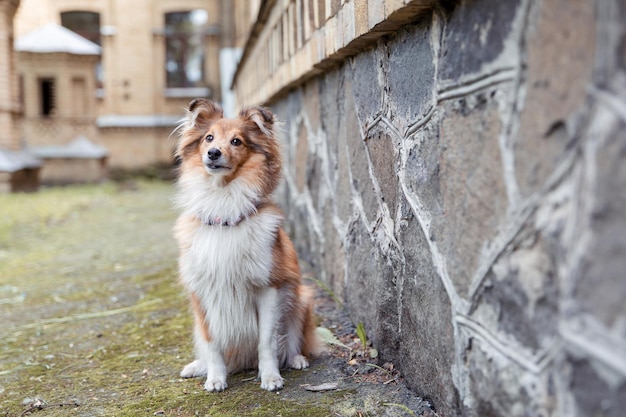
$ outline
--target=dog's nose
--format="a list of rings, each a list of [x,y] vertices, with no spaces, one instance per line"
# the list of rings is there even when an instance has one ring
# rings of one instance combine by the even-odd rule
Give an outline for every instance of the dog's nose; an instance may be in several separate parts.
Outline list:
[[[219,149],[215,148],[212,148],[208,150],[208,155],[209,159],[214,161],[218,159],[221,155],[221,151]]]

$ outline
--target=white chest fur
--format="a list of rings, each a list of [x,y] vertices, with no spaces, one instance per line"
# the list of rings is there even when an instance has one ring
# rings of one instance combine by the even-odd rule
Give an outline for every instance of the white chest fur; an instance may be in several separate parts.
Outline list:
[[[182,256],[180,266],[182,279],[188,288],[197,296],[206,312],[209,331],[225,350],[230,346],[256,344],[258,335],[257,310],[257,298],[259,288],[269,285],[272,266],[272,247],[282,219],[280,215],[270,212],[262,212],[248,218],[235,226],[215,226],[201,225],[195,230],[190,247]]]

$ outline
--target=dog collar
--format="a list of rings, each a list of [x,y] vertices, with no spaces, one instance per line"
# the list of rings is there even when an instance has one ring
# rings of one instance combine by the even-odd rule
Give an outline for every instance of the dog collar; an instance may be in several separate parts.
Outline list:
[[[203,224],[207,225],[208,226],[236,226],[252,213],[251,213],[246,216],[241,215],[237,218],[233,220],[229,221],[228,220],[224,221],[222,221],[221,217],[209,218],[203,220]]]
[[[246,214],[242,214],[234,219],[224,220],[220,217],[213,217],[203,218],[199,216],[198,217],[204,225],[209,226],[223,226],[228,227],[233,226],[233,227],[238,225],[243,221],[253,215],[257,213],[258,211],[264,204],[260,202],[256,202],[252,210]]]

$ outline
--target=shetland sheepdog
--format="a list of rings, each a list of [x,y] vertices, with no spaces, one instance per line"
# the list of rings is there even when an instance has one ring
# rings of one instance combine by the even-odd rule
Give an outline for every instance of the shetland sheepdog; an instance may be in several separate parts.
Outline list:
[[[179,268],[181,282],[188,292],[195,320],[194,331],[195,360],[184,367],[181,373],[182,378],[206,376],[205,390],[213,392],[227,389],[227,374],[257,367],[262,389],[273,391],[283,388],[283,380],[279,370],[284,367],[303,369],[309,366],[308,359],[317,353],[319,346],[315,334],[310,293],[303,284],[294,246],[282,227],[283,215],[270,198],[281,177],[280,147],[274,131],[275,117],[268,108],[250,107],[242,109],[236,119],[226,119],[220,105],[205,99],[195,99],[189,104],[186,115],[177,128],[178,140],[176,154],[181,162],[177,186],[176,203],[182,211],[173,231],[180,249]]]

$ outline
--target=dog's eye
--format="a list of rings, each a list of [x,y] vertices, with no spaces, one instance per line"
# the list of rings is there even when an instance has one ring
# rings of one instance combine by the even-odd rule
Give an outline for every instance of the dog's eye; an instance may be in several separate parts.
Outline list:
[[[239,138],[234,138],[231,140],[231,144],[234,146],[239,146],[243,143],[242,142]]]
[[[213,141],[214,138],[213,135],[207,135],[205,139],[206,139],[207,142],[209,142]]]

